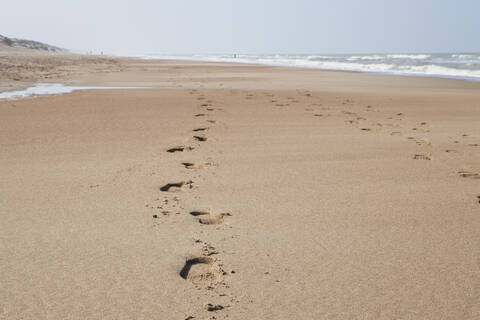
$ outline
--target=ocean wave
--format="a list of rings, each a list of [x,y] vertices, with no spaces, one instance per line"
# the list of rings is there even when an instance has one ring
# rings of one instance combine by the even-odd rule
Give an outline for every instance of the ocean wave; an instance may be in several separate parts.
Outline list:
[[[213,62],[229,62],[267,65],[325,69],[332,70],[383,73],[401,75],[414,75],[418,76],[422,75],[427,76],[457,78],[480,81],[480,54],[459,54],[382,54],[350,55],[302,55],[298,54],[242,55],[232,56],[234,55],[194,55],[172,56],[153,55],[143,56],[145,58],[154,58],[192,60],[208,61]]]

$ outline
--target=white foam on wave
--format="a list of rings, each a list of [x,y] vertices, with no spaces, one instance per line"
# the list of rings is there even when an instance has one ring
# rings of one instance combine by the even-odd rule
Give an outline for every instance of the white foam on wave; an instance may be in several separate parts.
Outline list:
[[[352,56],[346,59],[346,60],[350,61],[363,60],[380,60],[385,59],[385,57],[380,55],[367,55],[363,56]]]
[[[431,58],[431,55],[427,54],[391,54],[387,55],[388,58],[399,59],[426,59]]]
[[[452,54],[451,57],[454,58],[466,59],[479,58],[475,56],[470,54]]]
[[[13,99],[24,98],[32,96],[36,96],[58,94],[63,94],[70,93],[74,91],[83,90],[101,90],[124,89],[132,89],[143,88],[141,87],[113,87],[91,86],[66,86],[62,84],[58,83],[38,83],[33,86],[23,90],[4,92],[0,93],[0,99]]]
[[[419,75],[438,76],[460,78],[475,79],[480,80],[480,70],[475,71],[469,70],[449,68],[447,67],[435,65],[429,64],[431,65],[415,66],[399,67],[400,71],[399,73],[404,73],[414,75]]]
[[[354,63],[334,62],[324,62],[320,64],[320,68],[333,70],[356,71],[379,72],[388,72],[394,69],[394,65],[390,64],[381,63],[369,64]]]
[[[324,62],[319,65],[320,68],[332,70],[355,71],[361,72],[382,73],[401,75],[428,76],[452,78],[457,78],[480,81],[480,70],[476,71],[450,68],[431,64],[427,65],[417,66],[406,65],[406,66],[391,64],[380,63],[372,64],[348,63],[335,62]]]

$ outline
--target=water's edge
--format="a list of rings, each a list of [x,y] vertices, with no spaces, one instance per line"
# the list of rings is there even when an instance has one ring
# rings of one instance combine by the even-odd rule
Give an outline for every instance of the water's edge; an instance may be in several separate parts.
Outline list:
[[[323,69],[324,70],[332,70],[362,72],[381,74],[430,77],[468,80],[473,81],[480,81],[480,54],[475,53],[467,54],[379,54],[357,55],[168,55],[148,54],[134,55],[134,57],[144,59],[182,60],[189,61],[226,62],[256,64],[274,66]]]
[[[37,83],[32,86],[22,90],[8,91],[4,92],[0,92],[0,99],[17,99],[35,96],[49,95],[64,94],[70,93],[74,91],[85,90],[104,90],[127,89],[134,89],[147,88],[145,87],[117,87],[95,86],[67,86],[63,84],[59,83]]]

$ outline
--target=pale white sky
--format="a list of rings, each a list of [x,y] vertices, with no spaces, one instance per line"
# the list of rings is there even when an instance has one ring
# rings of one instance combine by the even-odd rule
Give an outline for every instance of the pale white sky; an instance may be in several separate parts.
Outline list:
[[[3,0],[0,12],[0,34],[8,36],[41,41],[66,48],[87,51],[91,50],[122,54],[147,53],[370,53],[396,52],[480,52],[480,0],[290,0],[174,0],[170,1],[158,0]]]

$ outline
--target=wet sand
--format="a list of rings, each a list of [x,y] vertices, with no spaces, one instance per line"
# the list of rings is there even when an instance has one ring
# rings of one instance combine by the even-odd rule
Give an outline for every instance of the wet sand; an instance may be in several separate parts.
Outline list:
[[[119,59],[114,71],[66,73],[55,76],[55,81],[76,85],[147,86],[151,89],[90,91],[17,100],[0,100],[0,238],[0,319],[479,319],[480,307],[480,82],[229,64],[170,61],[146,61]]]

